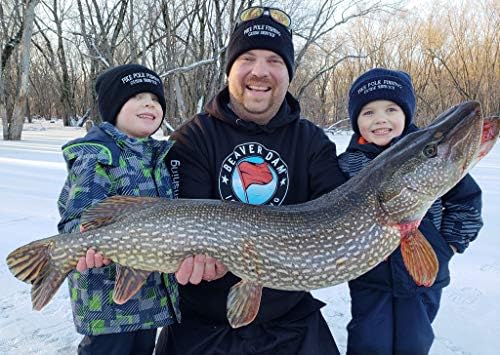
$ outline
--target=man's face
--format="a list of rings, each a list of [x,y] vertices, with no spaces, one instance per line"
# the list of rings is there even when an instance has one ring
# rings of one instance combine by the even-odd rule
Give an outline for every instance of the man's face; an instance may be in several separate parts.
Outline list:
[[[274,52],[267,50],[256,49],[245,52],[236,59],[231,68],[229,73],[228,80],[231,106],[234,112],[242,119],[263,125],[268,123],[278,111],[285,97],[289,84],[289,78],[286,65],[281,56]]]

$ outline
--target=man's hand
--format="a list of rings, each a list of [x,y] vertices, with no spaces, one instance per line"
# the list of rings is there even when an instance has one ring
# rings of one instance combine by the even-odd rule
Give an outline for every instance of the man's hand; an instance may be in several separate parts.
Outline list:
[[[188,257],[184,259],[175,274],[178,283],[185,286],[187,283],[198,284],[203,280],[208,281],[212,281],[223,277],[227,272],[227,268],[219,261],[209,256],[198,254],[197,255]]]
[[[82,272],[89,268],[94,268],[94,267],[98,268],[102,267],[111,263],[110,259],[104,257],[93,249],[88,249],[85,257],[81,257],[78,262],[76,266],[77,271]]]

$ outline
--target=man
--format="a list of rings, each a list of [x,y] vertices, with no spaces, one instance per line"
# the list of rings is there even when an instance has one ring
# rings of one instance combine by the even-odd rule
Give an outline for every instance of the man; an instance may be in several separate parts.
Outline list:
[[[230,40],[227,51],[227,65],[228,85],[206,105],[204,113],[199,114],[177,130],[171,137],[176,142],[167,157],[174,182],[178,181],[178,194],[180,198],[200,198],[232,200],[253,204],[296,204],[316,198],[342,184],[345,179],[338,166],[335,145],[329,141],[322,129],[300,117],[300,105],[287,90],[294,71],[294,51],[289,16],[278,9],[254,7],[242,12]],[[185,260],[176,274],[179,284],[186,284],[180,290],[182,324],[163,328],[157,344],[157,354],[339,354],[336,344],[319,309],[325,305],[307,292],[280,291],[264,288],[259,312],[252,324],[232,330],[226,318],[226,302],[229,288],[240,280],[234,274],[227,273],[222,263],[204,255],[197,255]]]

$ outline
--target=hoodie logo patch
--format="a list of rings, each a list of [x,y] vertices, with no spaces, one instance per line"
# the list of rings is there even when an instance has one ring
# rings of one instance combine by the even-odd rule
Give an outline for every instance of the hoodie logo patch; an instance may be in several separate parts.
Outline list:
[[[280,205],[285,198],[288,188],[288,168],[277,152],[267,149],[264,145],[254,142],[241,144],[235,147],[232,153],[227,156],[222,163],[219,176],[219,189],[221,197],[225,200],[236,201],[256,205]]]

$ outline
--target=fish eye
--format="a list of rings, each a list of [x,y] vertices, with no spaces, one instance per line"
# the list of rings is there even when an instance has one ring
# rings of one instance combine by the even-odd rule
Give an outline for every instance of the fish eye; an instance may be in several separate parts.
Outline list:
[[[424,155],[428,158],[431,158],[436,156],[437,154],[437,145],[433,143],[426,145],[424,149],[423,150]]]

